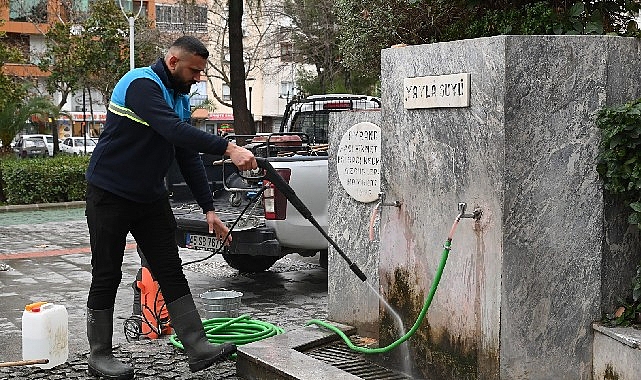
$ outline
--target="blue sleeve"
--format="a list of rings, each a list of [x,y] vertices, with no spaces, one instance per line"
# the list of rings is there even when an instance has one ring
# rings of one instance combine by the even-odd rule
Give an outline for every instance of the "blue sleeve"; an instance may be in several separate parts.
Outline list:
[[[140,78],[131,82],[127,90],[125,101],[125,106],[148,123],[151,128],[175,146],[198,152],[208,153],[216,155],[223,155],[229,142],[219,136],[202,131],[181,120],[176,113],[167,103],[164,98],[163,93],[159,85],[151,79],[145,78]]]

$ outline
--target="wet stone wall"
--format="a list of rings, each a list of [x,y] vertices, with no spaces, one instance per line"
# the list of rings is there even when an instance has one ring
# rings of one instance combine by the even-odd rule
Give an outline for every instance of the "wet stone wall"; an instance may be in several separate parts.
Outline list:
[[[598,109],[641,97],[639,42],[633,39],[604,36],[501,36],[486,38],[382,50],[381,187],[387,201],[402,201],[402,207],[383,209],[378,230],[378,254],[364,242],[354,246],[364,256],[377,258],[381,294],[397,309],[408,329],[414,322],[431,285],[448,234],[458,212],[457,203],[466,201],[468,213],[477,208],[483,211],[480,220],[462,219],[453,237],[452,248],[441,282],[425,320],[410,342],[410,356],[415,372],[428,379],[592,379],[592,323],[611,308],[617,297],[625,297],[634,269],[640,258],[638,233],[628,227],[619,205],[605,195],[595,167],[600,133],[593,121]],[[368,207],[353,202],[341,192],[339,181],[330,181],[330,231],[337,236],[348,236],[360,226],[344,216],[345,211],[357,215],[357,220],[365,220]],[[353,283],[341,287],[341,279],[332,279],[337,273],[355,277],[343,269],[334,273],[330,262],[329,316],[344,316],[366,301]],[[381,307],[379,333],[383,345],[396,338],[391,317]],[[339,120],[336,125],[346,129],[353,121]]]
[[[339,147],[343,137],[351,127],[364,121],[380,126],[381,110],[363,110],[365,111],[343,112],[330,114],[330,145],[328,171],[329,185],[329,204],[330,216],[328,233],[352,262],[356,264],[367,277],[366,283],[362,282],[349,268],[349,267],[336,251],[330,248],[328,260],[328,315],[330,320],[337,321],[356,327],[363,336],[377,338],[379,322],[379,299],[371,288],[379,292],[379,245],[378,236],[370,240],[370,222],[372,209],[377,202],[360,202],[349,196],[341,184],[337,170],[337,159]],[[357,168],[362,165],[354,164]]]

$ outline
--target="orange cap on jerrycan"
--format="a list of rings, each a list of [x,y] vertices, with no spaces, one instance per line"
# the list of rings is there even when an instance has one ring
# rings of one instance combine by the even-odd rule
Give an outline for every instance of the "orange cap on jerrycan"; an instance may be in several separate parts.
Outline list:
[[[26,305],[25,308],[26,311],[35,312],[39,312],[40,310],[40,306],[49,303],[45,301],[40,301],[42,302],[38,302]]]

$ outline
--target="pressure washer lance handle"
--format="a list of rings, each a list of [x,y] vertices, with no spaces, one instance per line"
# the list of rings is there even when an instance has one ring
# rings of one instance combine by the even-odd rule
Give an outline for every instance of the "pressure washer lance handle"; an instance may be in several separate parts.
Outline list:
[[[297,210],[303,217],[310,221],[310,222],[324,237],[334,248],[346,262],[352,271],[361,281],[365,282],[367,278],[357,265],[351,261],[341,249],[317,222],[310,211],[300,199],[295,192],[273,167],[267,159],[260,157],[256,157],[257,165],[265,171],[264,178],[270,181],[287,199]]]

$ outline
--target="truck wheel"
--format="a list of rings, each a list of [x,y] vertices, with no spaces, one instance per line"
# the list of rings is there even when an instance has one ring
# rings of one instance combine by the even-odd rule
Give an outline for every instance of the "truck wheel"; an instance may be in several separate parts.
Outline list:
[[[323,269],[327,269],[328,267],[328,250],[322,250],[320,251],[319,252],[319,264]]]
[[[239,207],[242,203],[242,194],[241,194],[238,192],[232,192],[229,197],[229,201],[232,206],[235,207]]]
[[[231,254],[222,254],[223,257],[229,266],[244,273],[255,273],[262,272],[270,268],[280,257],[276,256],[259,256]]]

